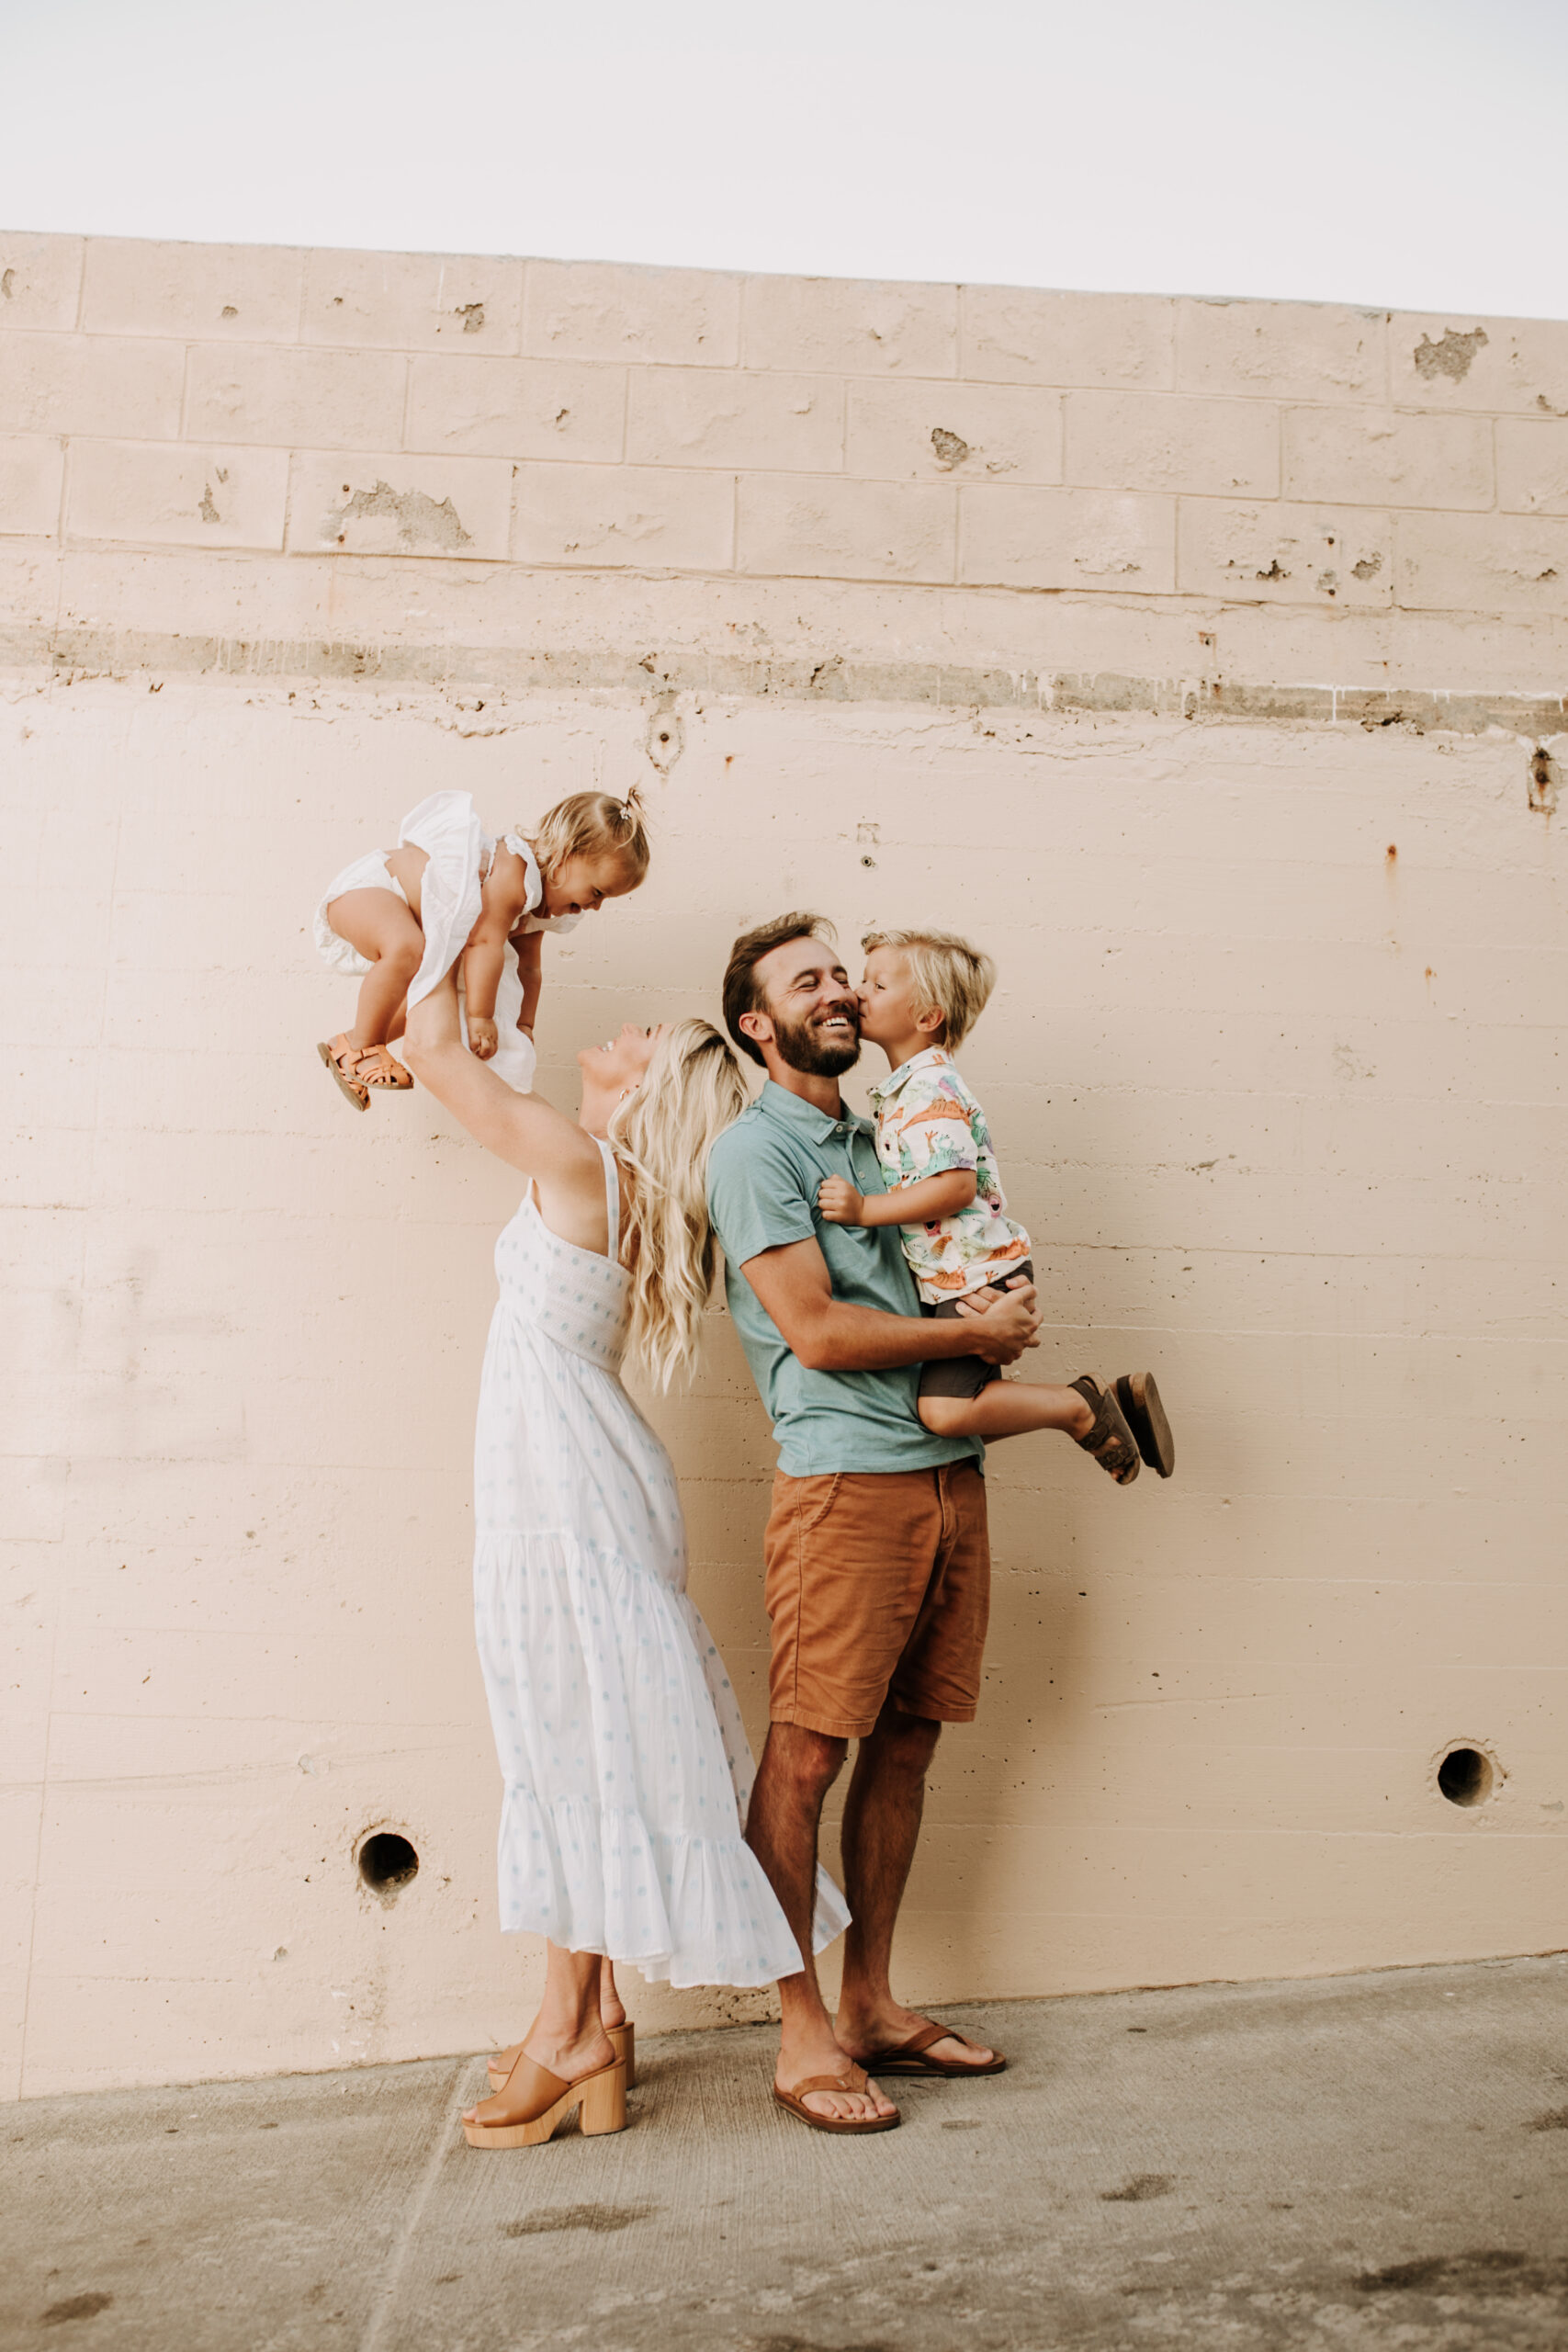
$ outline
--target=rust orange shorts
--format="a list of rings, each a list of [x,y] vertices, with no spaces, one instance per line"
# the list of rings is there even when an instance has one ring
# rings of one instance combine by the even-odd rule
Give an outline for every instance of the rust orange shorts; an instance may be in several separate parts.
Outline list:
[[[772,1626],[770,1717],[838,1737],[869,1735],[888,1698],[903,1712],[948,1724],[972,1721],[976,1710],[990,1595],[985,1479],[972,1460],[917,1471],[776,1476],[765,1542],[765,1602]]]

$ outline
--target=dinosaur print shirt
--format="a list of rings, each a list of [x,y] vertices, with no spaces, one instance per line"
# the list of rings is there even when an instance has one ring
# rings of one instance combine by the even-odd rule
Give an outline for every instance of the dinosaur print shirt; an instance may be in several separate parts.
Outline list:
[[[976,1197],[967,1208],[934,1222],[900,1227],[904,1254],[923,1302],[929,1305],[966,1295],[1004,1275],[1031,1251],[1029,1235],[1009,1216],[985,1113],[944,1047],[931,1047],[911,1057],[870,1090],[878,1158],[891,1191],[952,1170],[973,1170],[976,1179]]]

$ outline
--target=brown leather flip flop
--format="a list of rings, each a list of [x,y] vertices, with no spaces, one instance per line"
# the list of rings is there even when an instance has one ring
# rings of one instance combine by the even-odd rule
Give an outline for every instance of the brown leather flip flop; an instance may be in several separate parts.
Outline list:
[[[824,2075],[803,2079],[787,2091],[774,2083],[773,2095],[775,2101],[814,2130],[842,2134],[863,2134],[884,2132],[897,2127],[902,2120],[897,2110],[886,2118],[840,2119],[816,2114],[803,2104],[806,2096],[815,2092],[849,2094],[865,2091],[869,2083],[866,2071],[852,2064],[842,2075]]]
[[[972,2064],[930,2057],[929,2053],[935,2042],[949,2038],[972,2050],[981,2046],[955,2029],[930,2020],[902,2044],[881,2051],[867,2059],[866,2069],[873,2074],[955,2079],[998,2073],[1006,2069],[1007,2058],[998,2052],[985,2064]]]

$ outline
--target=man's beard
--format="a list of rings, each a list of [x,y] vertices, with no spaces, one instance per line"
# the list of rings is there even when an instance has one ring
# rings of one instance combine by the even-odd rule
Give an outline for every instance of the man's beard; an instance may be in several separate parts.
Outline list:
[[[795,1023],[786,1023],[777,1016],[773,1016],[774,1045],[785,1065],[803,1074],[836,1078],[852,1067],[859,1058],[858,1008],[844,1008],[853,1033],[848,1037],[824,1035],[816,1018],[811,1017]]]

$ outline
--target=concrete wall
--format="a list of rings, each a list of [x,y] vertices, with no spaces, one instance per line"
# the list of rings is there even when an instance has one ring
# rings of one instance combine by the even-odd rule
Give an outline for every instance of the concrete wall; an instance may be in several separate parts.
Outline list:
[[[996,1623],[982,1722],[944,1743],[903,1939],[903,1983],[921,1999],[1341,1969],[1560,1946],[1568,1774],[1562,1709],[1562,844],[1553,808],[1568,728],[1568,325],[964,288],[862,286],[509,261],[217,249],[0,235],[0,782],[6,815],[7,1357],[0,2076],[12,2093],[261,2071],[476,2046],[525,2022],[537,1961],[494,1928],[495,1771],[468,1630],[467,1453],[495,1235],[518,1193],[421,1094],[351,1116],[312,1051],[350,1005],[307,937],[321,884],[427,790],[459,785],[500,824],[594,781],[643,783],[659,832],[649,884],[547,956],[543,1083],[568,1102],[574,1049],[621,1019],[707,1009],[734,930],[802,899],[861,928],[935,916],[987,941],[1003,984],[964,1060],[990,1107],[1049,1317],[1039,1372],[1155,1363],[1180,1426],[1179,1477],[1121,1493],[1060,1441],[995,1452]],[[758,1555],[772,1446],[720,1308],[696,1390],[655,1413],[675,1449],[693,1532],[694,1585],[761,1729],[764,1647]],[[419,1877],[385,1908],[355,1879],[355,1840],[385,1824],[417,1844]],[[1461,1811],[1437,1792],[1437,1760],[1461,1739],[1495,1759],[1494,1796]],[[757,2013],[757,2001],[635,1987],[645,2024]]]

